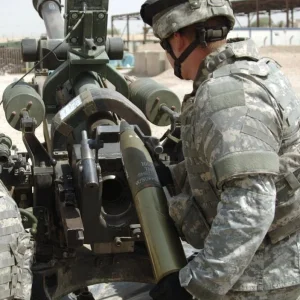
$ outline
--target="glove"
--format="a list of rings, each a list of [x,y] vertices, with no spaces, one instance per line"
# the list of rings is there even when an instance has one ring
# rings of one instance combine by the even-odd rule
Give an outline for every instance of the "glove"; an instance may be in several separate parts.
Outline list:
[[[152,298],[154,300],[191,300],[193,299],[192,295],[187,292],[183,287],[181,287],[179,279],[179,272],[177,272],[169,275],[165,277],[151,290],[149,294]]]
[[[174,185],[171,173],[168,167],[164,165],[160,160],[155,166],[156,171],[161,184],[163,186]]]

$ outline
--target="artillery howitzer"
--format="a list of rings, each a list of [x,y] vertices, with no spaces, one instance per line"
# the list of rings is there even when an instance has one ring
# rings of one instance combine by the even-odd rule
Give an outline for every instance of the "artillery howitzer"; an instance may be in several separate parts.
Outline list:
[[[166,157],[172,156],[172,146],[166,142],[165,152],[158,138],[152,137],[148,120],[157,125],[167,125],[171,124],[172,108],[179,110],[180,102],[174,94],[150,80],[125,78],[108,65],[109,60],[123,58],[123,40],[107,38],[107,20],[108,0],[66,0],[64,20],[61,15],[61,0],[33,0],[33,5],[45,22],[47,34],[39,40],[27,39],[22,41],[23,61],[35,62],[35,73],[31,83],[16,82],[7,87],[3,95],[3,105],[7,121],[14,128],[21,131],[27,153],[10,153],[11,141],[6,135],[0,138],[1,173],[0,178],[9,190],[20,209],[25,227],[30,228],[36,245],[32,299],[58,299],[62,296],[97,283],[119,281],[153,283],[164,276],[181,268],[186,262],[180,241],[168,216],[166,201],[155,167],[164,163],[160,159],[162,154]],[[35,130],[41,123],[43,127],[45,141],[42,145],[35,135]]]

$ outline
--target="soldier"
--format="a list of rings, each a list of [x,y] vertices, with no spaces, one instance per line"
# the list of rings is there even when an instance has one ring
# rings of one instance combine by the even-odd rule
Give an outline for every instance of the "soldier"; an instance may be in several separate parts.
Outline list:
[[[181,136],[184,161],[170,169],[177,192],[169,202],[169,211],[181,237],[200,251],[183,269],[162,279],[149,294],[156,300],[182,300],[195,298],[200,300],[233,299],[256,299],[291,300],[300,299],[300,182],[300,133],[299,129],[300,103],[287,79],[276,62],[269,58],[260,58],[252,39],[225,40],[235,21],[230,2],[225,0],[148,0],[142,6],[141,15],[145,23],[153,27],[154,34],[159,38],[175,71],[175,75],[180,78],[194,81],[194,91],[184,99],[181,117]]]
[[[31,239],[31,235],[24,230],[20,214],[17,205],[10,195],[2,181],[0,179],[0,300],[8,300],[12,299],[25,300],[30,300],[32,284],[32,274],[31,269],[34,251],[34,243]]]

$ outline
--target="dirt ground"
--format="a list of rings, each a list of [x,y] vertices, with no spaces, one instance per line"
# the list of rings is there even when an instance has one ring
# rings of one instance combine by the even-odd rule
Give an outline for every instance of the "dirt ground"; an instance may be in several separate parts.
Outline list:
[[[300,96],[300,47],[268,47],[260,49],[262,56],[268,56],[278,61],[282,66],[285,73],[289,78],[298,95]],[[95,286],[91,288],[96,299],[117,300],[145,300],[149,299],[147,295],[146,285],[130,284],[119,283],[121,284],[104,284]],[[192,92],[192,82],[188,81],[182,81],[174,77],[172,69],[158,76],[154,77],[159,83],[168,87],[178,95],[182,99],[185,94]],[[6,121],[4,113],[2,108],[0,108],[0,118],[1,124],[0,129],[0,133],[4,133],[8,135],[12,138],[14,144],[21,150],[25,150],[21,138],[21,133],[13,129]],[[0,76],[0,94],[2,100],[2,94],[5,88],[19,76],[15,75]],[[161,128],[154,126],[152,128],[154,136],[161,136],[167,128]],[[40,140],[43,141],[42,129],[41,126],[37,130],[37,135]],[[71,296],[64,298],[64,300],[71,299],[75,299]]]

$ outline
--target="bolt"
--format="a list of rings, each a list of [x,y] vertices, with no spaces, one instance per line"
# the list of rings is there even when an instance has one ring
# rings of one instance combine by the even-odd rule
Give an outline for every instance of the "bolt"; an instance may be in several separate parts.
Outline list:
[[[98,16],[99,19],[104,19],[105,18],[105,14],[103,13],[99,13]]]
[[[120,247],[122,244],[121,238],[117,237],[115,239],[115,243],[117,247]]]
[[[17,114],[16,111],[13,111],[10,116],[8,120],[8,122],[11,122],[12,120],[16,115]]]
[[[26,110],[30,110],[30,109],[33,104],[32,100],[31,102],[30,100],[27,105]]]
[[[176,109],[175,105],[174,107],[173,105],[171,108],[172,111],[175,111]]]
[[[20,167],[19,170],[18,170],[20,175],[24,175],[26,171],[23,167]]]
[[[72,19],[76,20],[78,18],[78,14],[76,13],[74,13],[71,15]]]
[[[76,42],[77,44],[77,39],[78,38],[75,37],[71,38],[71,43],[75,44]]]
[[[96,39],[97,43],[101,44],[103,42],[103,38],[101,37],[99,37]]]

